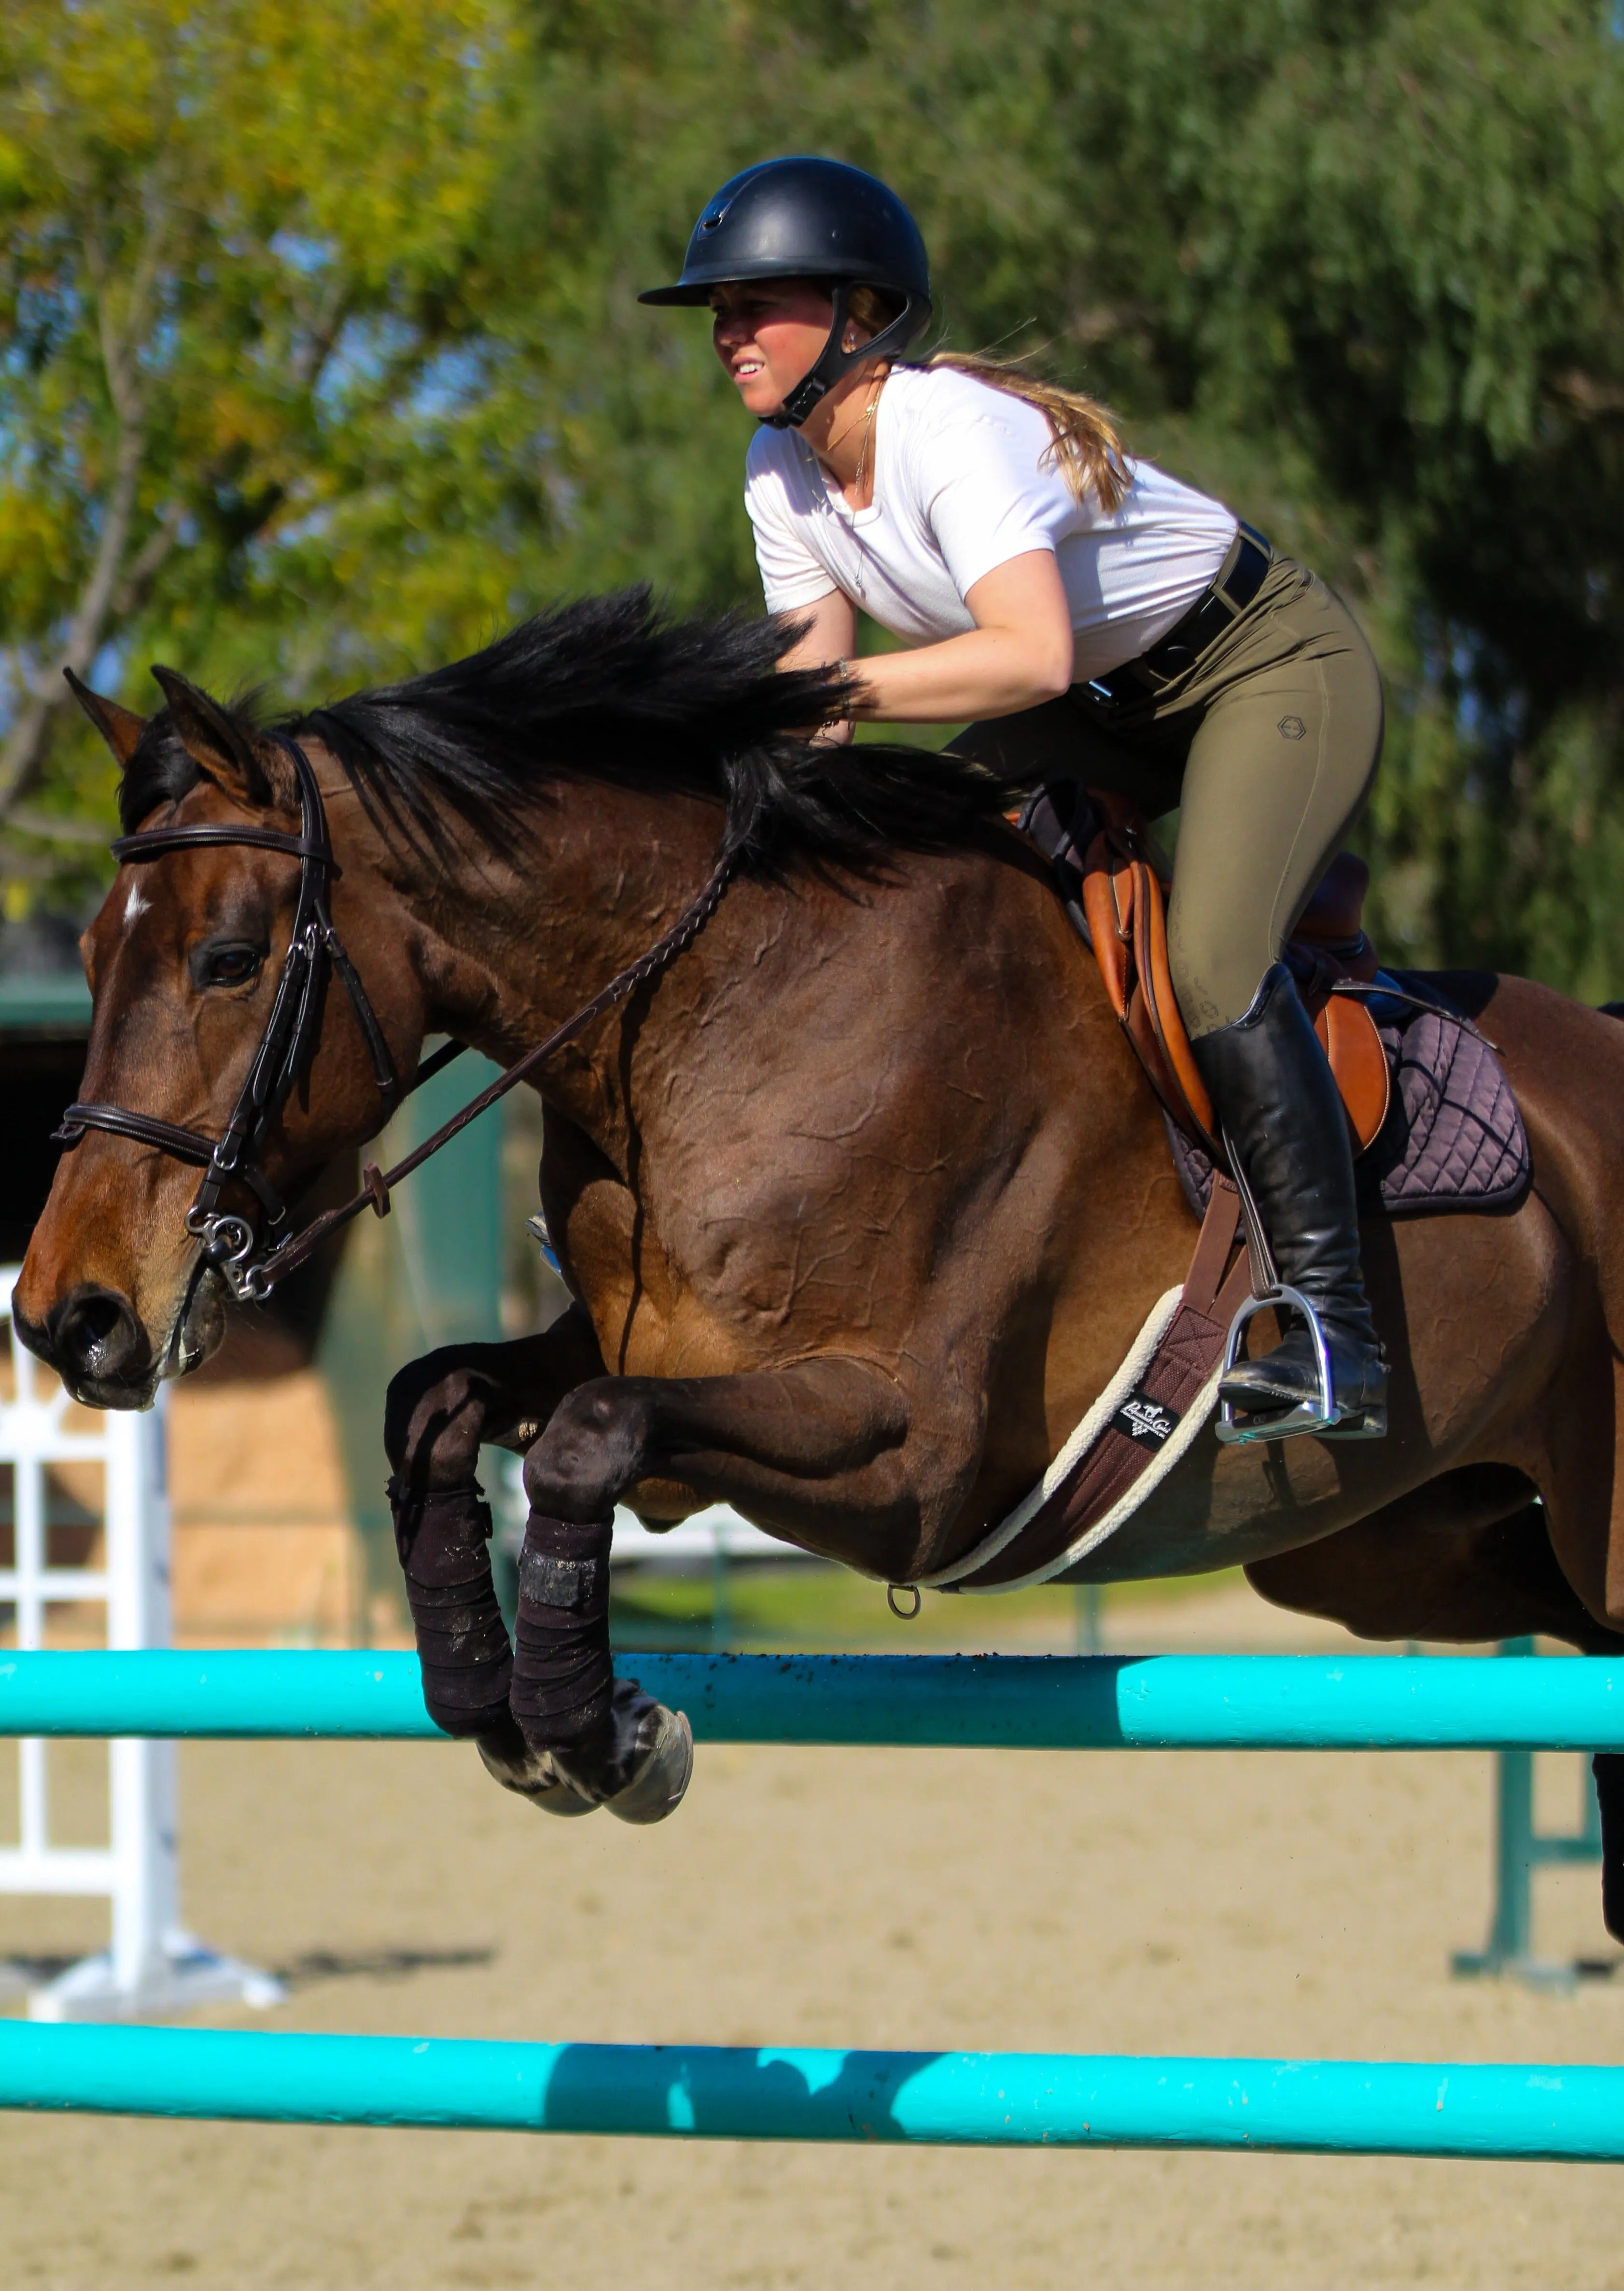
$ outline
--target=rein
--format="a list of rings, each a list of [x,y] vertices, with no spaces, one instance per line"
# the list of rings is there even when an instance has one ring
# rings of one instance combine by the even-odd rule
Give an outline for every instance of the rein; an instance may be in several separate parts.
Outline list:
[[[403,1159],[382,1173],[372,1162],[364,1166],[362,1188],[350,1202],[321,1214],[256,1270],[264,1276],[264,1287],[253,1294],[260,1302],[274,1282],[302,1263],[329,1234],[342,1227],[370,1204],[379,1217],[389,1215],[390,1190],[615,1004],[626,998],[687,949],[715,912],[737,864],[737,854],[729,852],[719,861],[703,889],[667,934],[609,982],[543,1041],[527,1051]],[[414,1081],[414,1088],[466,1046],[453,1042],[426,1063]]]
[[[91,1129],[128,1137],[205,1171],[184,1220],[207,1263],[221,1275],[237,1301],[261,1303],[330,1235],[370,1205],[380,1217],[389,1214],[390,1190],[603,1013],[655,976],[689,945],[714,912],[738,862],[728,852],[671,930],[386,1173],[365,1164],[362,1188],[350,1201],[321,1214],[296,1235],[288,1233],[289,1210],[258,1161],[265,1138],[318,1044],[323,987],[330,968],[343,985],[363,1033],[387,1120],[405,1098],[459,1056],[466,1045],[454,1040],[422,1064],[403,1089],[370,1000],[330,918],[328,891],[336,873],[321,792],[304,751],[289,736],[275,734],[293,764],[301,803],[301,833],[225,824],[150,829],[115,840],[110,848],[119,864],[149,862],[175,848],[235,844],[269,849],[299,858],[300,881],[293,929],[266,1025],[248,1074],[221,1138],[102,1101],[69,1105],[52,1138],[71,1150]],[[242,1215],[219,1208],[225,1186],[235,1178],[250,1187],[264,1213],[259,1231]]]

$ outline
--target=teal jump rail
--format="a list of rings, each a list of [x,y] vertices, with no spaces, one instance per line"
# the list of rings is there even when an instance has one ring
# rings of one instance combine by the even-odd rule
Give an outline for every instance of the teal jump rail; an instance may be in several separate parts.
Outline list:
[[[1624,2068],[621,2046],[25,2023],[0,2022],[0,2108],[281,2122],[780,2141],[1020,2147],[1150,2147],[1575,2161],[1624,2161]]]
[[[700,1742],[1171,1749],[1624,1749],[1624,1662],[1602,1658],[1473,1660],[1378,1656],[926,1657],[620,1654],[616,1668],[688,1716]],[[406,1652],[162,1652],[0,1655],[0,1735],[444,1740],[423,1709],[415,1657]]]

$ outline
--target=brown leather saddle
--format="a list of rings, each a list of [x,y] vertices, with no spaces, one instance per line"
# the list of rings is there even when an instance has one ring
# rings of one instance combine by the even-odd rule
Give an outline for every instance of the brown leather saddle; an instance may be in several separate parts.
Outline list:
[[[1094,953],[1111,1002],[1150,1081],[1173,1122],[1222,1165],[1225,1158],[1213,1132],[1213,1108],[1192,1054],[1167,964],[1166,907],[1170,875],[1141,814],[1126,798],[1108,791],[1047,789],[1025,808],[1019,823],[1054,865],[1067,909]],[[1283,953],[1340,1089],[1356,1155],[1373,1143],[1387,1119],[1391,1085],[1388,1063],[1373,1019],[1363,1001],[1338,990],[1342,981],[1368,985],[1375,981],[1379,961],[1363,926],[1362,909],[1369,881],[1369,867],[1356,855],[1343,851],[1331,864],[1302,914]]]

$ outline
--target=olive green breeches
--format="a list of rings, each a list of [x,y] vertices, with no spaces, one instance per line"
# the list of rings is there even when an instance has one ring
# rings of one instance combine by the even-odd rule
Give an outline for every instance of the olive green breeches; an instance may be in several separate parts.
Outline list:
[[[1061,776],[1126,794],[1154,817],[1178,806],[1180,814],[1169,928],[1170,963],[1182,1015],[1193,1038],[1241,1017],[1367,798],[1380,753],[1383,718],[1379,673],[1351,613],[1320,579],[1290,560],[1276,557],[1255,599],[1178,679],[1120,705],[1098,699],[1086,685],[1041,707],[971,726],[953,747],[1033,784]]]

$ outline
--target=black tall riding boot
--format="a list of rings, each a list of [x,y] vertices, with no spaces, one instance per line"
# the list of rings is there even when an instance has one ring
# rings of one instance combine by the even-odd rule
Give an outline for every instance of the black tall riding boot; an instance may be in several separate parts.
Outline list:
[[[1360,1268],[1360,1244],[1350,1136],[1338,1088],[1288,969],[1278,962],[1267,971],[1250,1008],[1241,1019],[1194,1041],[1193,1049],[1228,1152],[1252,1194],[1281,1282],[1301,1292],[1313,1306],[1325,1337],[1338,1437],[1379,1437],[1386,1430],[1387,1369],[1368,1306]],[[1317,1407],[1322,1383],[1314,1337],[1296,1314],[1280,1344],[1261,1359],[1238,1361],[1220,1385],[1220,1395],[1242,1418],[1242,1434],[1265,1437],[1269,1421]],[[1281,1432],[1314,1427],[1282,1422]]]

